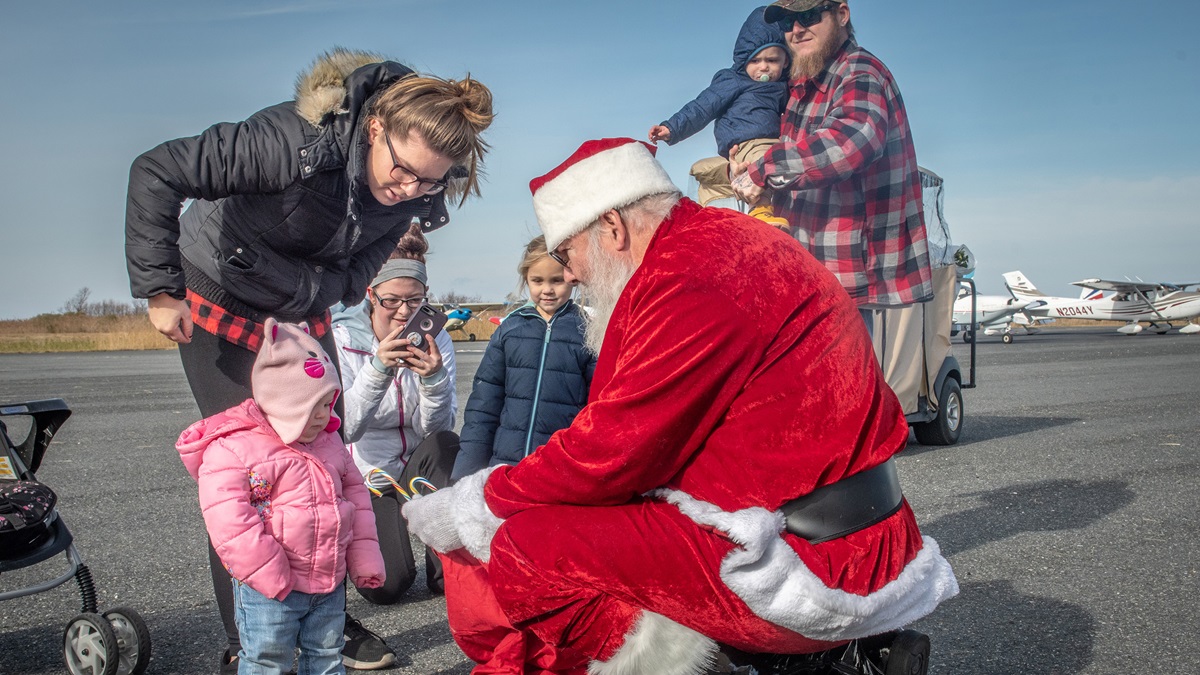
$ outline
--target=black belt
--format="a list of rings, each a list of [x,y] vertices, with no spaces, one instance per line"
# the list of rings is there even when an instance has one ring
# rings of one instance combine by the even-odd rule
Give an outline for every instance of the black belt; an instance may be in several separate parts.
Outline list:
[[[785,530],[816,544],[839,538],[882,521],[900,509],[902,494],[894,462],[890,458],[884,463],[817,489],[811,493],[785,503],[779,510],[785,515]]]

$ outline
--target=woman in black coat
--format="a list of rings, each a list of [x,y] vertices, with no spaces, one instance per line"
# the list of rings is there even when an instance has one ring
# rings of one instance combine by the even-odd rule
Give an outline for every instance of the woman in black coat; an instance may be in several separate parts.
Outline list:
[[[196,136],[167,141],[138,157],[131,167],[126,219],[126,254],[133,296],[148,298],[150,321],[159,332],[178,344],[185,372],[202,417],[218,413],[250,397],[249,376],[266,317],[288,322],[306,321],[329,355],[338,353],[331,336],[328,308],[335,303],[356,304],[403,234],[429,232],[448,223],[447,196],[478,194],[478,172],[487,147],[481,135],[493,118],[491,91],[471,78],[455,81],[418,75],[405,66],[370,53],[336,49],[320,56],[298,80],[295,100],[268,107],[239,123],[218,123]],[[348,618],[346,664],[356,668],[386,667],[395,657],[379,639]],[[210,546],[210,569],[230,648],[222,658],[223,670],[235,670],[238,644],[229,577]],[[185,200],[193,202],[180,214]]]

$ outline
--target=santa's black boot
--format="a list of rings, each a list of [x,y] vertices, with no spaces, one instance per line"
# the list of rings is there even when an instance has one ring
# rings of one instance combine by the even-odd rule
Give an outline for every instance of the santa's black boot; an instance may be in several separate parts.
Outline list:
[[[905,629],[896,633],[886,651],[883,662],[885,675],[926,675],[928,670],[930,651],[930,640],[928,636],[915,630]]]

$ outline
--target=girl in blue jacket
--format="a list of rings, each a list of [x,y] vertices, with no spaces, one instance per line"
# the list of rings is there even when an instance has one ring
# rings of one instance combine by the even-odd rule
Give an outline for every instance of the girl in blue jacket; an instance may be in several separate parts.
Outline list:
[[[563,267],[548,255],[544,236],[537,237],[528,244],[517,270],[531,301],[506,317],[491,340],[477,371],[464,413],[464,424],[460,438],[460,450],[451,477],[455,480],[491,465],[514,464],[546,442],[552,433],[568,426],[586,402],[597,357],[584,346],[584,320],[579,307],[570,298],[573,285],[565,280]]]

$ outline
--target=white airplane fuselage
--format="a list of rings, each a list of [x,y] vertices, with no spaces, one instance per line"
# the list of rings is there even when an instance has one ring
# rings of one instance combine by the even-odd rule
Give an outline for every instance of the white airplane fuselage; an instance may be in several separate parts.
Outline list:
[[[1186,321],[1200,314],[1200,293],[1180,291],[1173,291],[1150,298],[1153,310],[1141,298],[1123,299],[1118,295],[1094,299],[1074,299],[1062,297],[1044,296],[1040,298],[1046,304],[1028,310],[1030,314],[1037,317],[1106,320],[1130,322],[1145,321],[1149,322]]]

